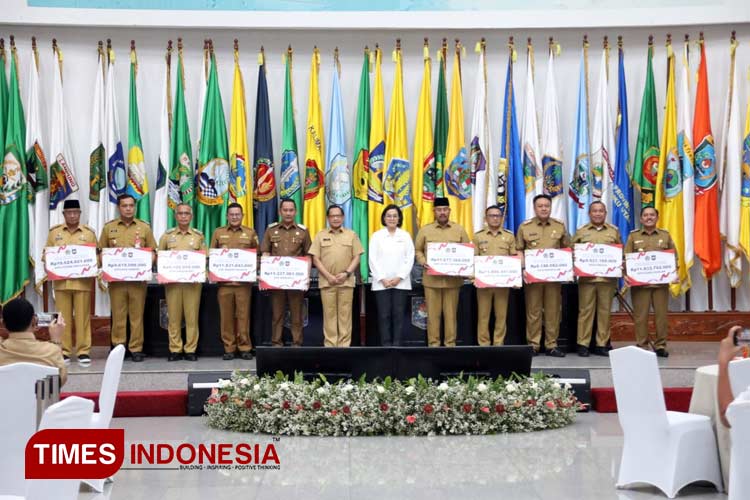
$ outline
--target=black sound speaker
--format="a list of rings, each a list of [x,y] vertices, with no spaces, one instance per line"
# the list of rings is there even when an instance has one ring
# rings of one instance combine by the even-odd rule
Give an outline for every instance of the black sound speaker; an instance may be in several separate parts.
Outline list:
[[[578,400],[586,405],[582,411],[587,411],[591,404],[591,388],[590,373],[588,369],[568,368],[540,368],[532,370],[533,373],[541,372],[553,378],[558,380],[561,384],[568,383],[570,384],[575,395]]]

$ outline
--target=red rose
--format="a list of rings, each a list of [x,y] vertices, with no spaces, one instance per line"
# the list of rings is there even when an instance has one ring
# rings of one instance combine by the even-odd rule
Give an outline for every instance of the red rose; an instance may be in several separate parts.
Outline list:
[[[554,409],[555,407],[555,403],[551,401],[546,401],[545,404],[546,407],[550,409]]]
[[[484,406],[486,407],[481,407],[481,411],[486,414],[489,413],[490,410],[489,407],[488,407]]]
[[[315,401],[313,404],[313,409],[315,410],[319,410],[321,407],[322,406],[320,402],[319,401]]]
[[[332,416],[336,416],[338,413],[339,412],[335,409],[330,411]]]
[[[465,403],[462,407],[463,411],[466,413],[470,413],[472,410],[472,405],[468,403]]]
[[[253,404],[252,400],[248,399],[249,400],[245,400],[244,405],[247,409],[251,409],[253,405]]]
[[[304,410],[304,405],[300,404],[298,404],[299,405],[296,405],[295,409],[297,410],[295,411],[300,411]]]
[[[351,413],[350,407],[348,406],[344,406],[342,410],[344,414],[348,414],[347,415]]]
[[[224,403],[229,399],[227,394],[223,394],[220,396],[220,400],[223,404]]]
[[[429,414],[433,413],[434,409],[432,405],[430,404],[425,404],[423,408],[424,413]]]
[[[290,401],[284,401],[282,405],[282,407],[284,410],[288,410],[291,406],[289,402]]]
[[[380,410],[383,412],[387,412],[389,408],[389,405],[386,403],[381,403],[380,406]]]
[[[536,406],[537,402],[535,399],[530,399],[525,403],[529,406]]]
[[[412,424],[414,424],[415,423],[417,419],[416,416],[412,415],[407,415],[406,418],[407,423]]]
[[[496,413],[500,414],[505,412],[505,406],[502,404],[497,404],[496,403],[495,408]]]

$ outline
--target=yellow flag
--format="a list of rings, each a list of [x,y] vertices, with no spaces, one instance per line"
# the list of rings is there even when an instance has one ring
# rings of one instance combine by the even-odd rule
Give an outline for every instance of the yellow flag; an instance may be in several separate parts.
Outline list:
[[[243,208],[243,225],[253,227],[253,190],[252,173],[248,166],[248,158],[249,154],[247,138],[247,128],[244,84],[239,62],[239,54],[235,50],[235,59],[230,130],[230,180],[229,189],[231,202],[239,203]]]
[[[676,246],[679,283],[670,285],[673,297],[683,293],[689,288],[690,280],[687,267],[684,260],[684,236],[683,213],[682,170],[677,147],[677,110],[675,94],[675,58],[673,52],[668,58],[668,79],[666,105],[662,142],[658,167],[655,200],[655,205],[659,213],[658,227],[667,230],[670,234]]]
[[[324,163],[324,136],[318,82],[318,77],[320,57],[319,52],[316,46],[313,53],[311,64],[306,135],[304,198],[303,220],[312,238],[325,227],[325,211],[323,167]]]
[[[750,100],[746,108],[746,119],[743,137],[742,162],[741,169],[742,174],[741,179],[741,195],[740,218],[740,236],[739,240],[740,246],[746,258],[750,261]],[[750,80],[750,75],[747,79]]]
[[[394,203],[402,210],[403,220],[402,229],[413,234],[413,207],[411,187],[411,166],[409,158],[405,110],[404,106],[402,56],[401,50],[399,47],[394,53],[396,65],[391,99],[388,132],[386,144],[385,164],[386,168],[383,179],[384,205]]]
[[[468,157],[465,139],[460,60],[460,53],[457,49],[454,58],[450,103],[448,138],[446,153],[446,161],[444,179],[445,191],[451,207],[451,218],[457,222],[465,229],[469,231],[473,228],[472,217],[471,188],[471,169]]]
[[[428,50],[425,53],[423,80],[419,99],[414,146],[413,171],[412,185],[413,189],[413,201],[416,207],[418,228],[434,222],[433,210],[433,204],[435,196],[436,176],[433,142],[432,114],[431,109],[431,63]]]
[[[369,148],[368,205],[368,230],[370,239],[373,233],[382,227],[381,220],[381,214],[384,207],[383,188],[383,178],[385,162],[386,137],[384,97],[381,66],[382,52],[380,48],[376,48],[375,55],[375,79],[373,91],[373,108],[370,133]]]

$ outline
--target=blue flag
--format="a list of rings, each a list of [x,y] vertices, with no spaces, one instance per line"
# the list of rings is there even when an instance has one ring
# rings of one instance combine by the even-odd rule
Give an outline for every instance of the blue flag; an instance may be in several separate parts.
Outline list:
[[[255,124],[254,147],[254,206],[255,210],[254,223],[260,241],[262,241],[265,230],[270,224],[278,221],[278,212],[274,161],[267,84],[266,77],[265,64],[260,64],[259,70]]]
[[[624,66],[624,54],[623,49],[619,47],[618,82],[618,109],[616,139],[616,152],[612,206],[612,222],[619,230],[622,240],[626,240],[629,233],[634,229],[633,198],[633,191],[629,169],[629,145],[627,96]]]
[[[352,191],[351,172],[346,151],[346,141],[343,108],[339,79],[338,64],[334,63],[334,69],[329,124],[327,134],[329,141],[326,151],[325,185],[326,207],[336,204],[342,207],[344,212],[344,227],[352,229]]]
[[[509,56],[504,97],[504,103],[501,152],[501,163],[500,168],[505,168],[505,175],[504,198],[503,195],[502,186],[498,185],[498,201],[504,213],[504,227],[515,234],[517,230],[526,218],[525,209],[525,184],[517,120],[513,84],[513,67],[512,56]],[[503,174],[499,173],[501,182]]]
[[[568,230],[572,233],[589,222],[588,212],[591,199],[590,158],[588,115],[587,104],[588,100],[586,66],[586,47],[582,53],[580,65],[579,87],[573,153],[571,163],[571,173],[569,185],[569,225]]]

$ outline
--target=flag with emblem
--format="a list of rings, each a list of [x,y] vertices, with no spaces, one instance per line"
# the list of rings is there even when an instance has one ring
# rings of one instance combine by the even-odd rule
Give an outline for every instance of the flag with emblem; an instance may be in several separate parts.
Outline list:
[[[177,80],[175,88],[174,109],[172,117],[171,143],[169,161],[167,227],[171,228],[177,226],[175,214],[177,204],[184,203],[194,206],[195,195],[193,177],[192,149],[185,102],[184,89],[184,74],[182,52],[182,42],[178,41],[178,62],[176,76]]]
[[[368,240],[381,226],[381,214],[384,207],[383,188],[383,179],[386,143],[386,129],[384,96],[382,76],[382,50],[376,45],[374,56],[375,75],[374,79],[372,117],[370,129],[369,146],[368,205]]]
[[[22,293],[29,279],[29,221],[26,170],[25,145],[25,117],[20,95],[16,47],[11,39],[11,58],[4,154],[0,176],[3,182],[0,188],[0,225],[3,229],[2,242],[0,249],[0,261],[4,264],[0,279],[0,306]]]
[[[435,197],[437,177],[433,144],[433,136],[431,98],[431,63],[428,44],[425,40],[423,51],[424,64],[423,77],[418,106],[414,145],[412,191],[417,215],[416,220],[418,228],[434,222],[433,205]]]
[[[451,218],[468,231],[473,227],[471,189],[471,167],[468,156],[464,127],[464,119],[461,66],[461,44],[457,42],[453,60],[450,105],[450,116],[445,157],[444,172],[444,188],[451,207]]]
[[[721,267],[722,263],[718,207],[718,190],[715,151],[710,119],[710,107],[707,66],[704,41],[701,37],[700,43],[701,51],[701,59],[698,71],[693,130],[693,140],[696,145],[695,152],[695,205],[694,228],[694,250],[700,259],[703,267],[702,272],[706,279],[710,279]]]
[[[118,111],[117,107],[116,88],[117,82],[115,74],[115,52],[109,45],[107,49],[108,57],[108,64],[105,85],[105,103],[104,146],[107,169],[107,179],[109,200],[107,213],[110,220],[117,216],[117,198],[126,192],[127,184],[127,169],[120,135]]]
[[[687,272],[692,267],[694,258],[694,215],[695,209],[694,154],[691,137],[692,129],[689,101],[690,94],[689,89],[689,66],[688,62],[689,48],[689,41],[684,41],[683,54],[680,62],[679,83],[676,88],[677,96],[677,147],[681,166],[682,178],[684,245],[683,258]]]
[[[42,288],[46,275],[42,258],[43,253],[49,228],[49,197],[47,173],[47,164],[44,152],[44,143],[42,137],[42,124],[39,79],[39,59],[37,47],[34,39],[32,49],[32,59],[29,65],[28,90],[28,97],[26,107],[26,136],[25,136],[27,187],[29,207],[29,244],[31,261],[34,267],[34,279],[31,284],[38,294],[32,294],[38,297],[42,294]],[[31,295],[27,293],[27,299]]]
[[[609,47],[605,45],[601,58],[592,136],[591,171],[591,193],[592,201],[596,200],[603,202],[607,210],[607,220],[611,222],[611,212],[612,186],[614,179],[613,156],[615,152],[615,145],[609,101]]]
[[[105,121],[104,114],[105,103],[104,94],[104,85],[106,72],[107,58],[100,40],[98,47],[98,56],[94,79],[94,92],[92,96],[92,108],[91,129],[89,149],[89,189],[88,212],[88,224],[98,236],[104,225],[107,221],[108,213],[107,173],[104,146],[104,125]],[[52,191],[49,196],[52,200]]]
[[[477,72],[475,83],[475,97],[471,130],[470,155],[471,176],[472,180],[473,228],[465,228],[477,232],[484,226],[484,214],[486,207],[495,203],[495,188],[492,186],[494,179],[489,176],[488,166],[493,160],[491,148],[491,136],[489,124],[489,115],[487,103],[487,84],[486,49],[485,39],[477,44],[479,54]],[[488,197],[489,192],[493,195]]]
[[[130,54],[130,80],[129,103],[128,149],[127,170],[127,183],[126,192],[134,197],[136,201],[136,210],[135,217],[151,224],[151,213],[149,187],[140,131],[137,90],[138,64],[136,51],[133,44]]]
[[[325,157],[325,146],[319,90],[319,76],[320,54],[316,46],[312,55],[310,80],[308,98],[308,107],[306,133],[305,169],[304,188],[304,204],[303,221],[312,237],[325,228],[325,197],[323,172]]]
[[[369,164],[369,143],[371,112],[370,104],[369,59],[369,49],[365,48],[364,56],[360,79],[359,93],[353,157],[353,229],[361,241],[364,251],[360,259],[360,272],[363,283],[367,282],[369,274],[368,247],[369,236],[368,227],[368,202],[367,195]]]
[[[225,224],[228,196],[229,166],[228,146],[226,124],[219,86],[215,55],[212,49],[210,55],[210,70],[207,88],[201,133],[199,167],[195,174],[197,195],[195,227],[210,239],[215,229]],[[263,153],[256,150],[256,157]]]
[[[646,80],[642,100],[640,117],[633,169],[633,183],[635,188],[641,192],[641,207],[654,206],[654,198],[658,165],[660,153],[658,131],[656,99],[652,64],[653,54],[653,44],[651,40],[648,47],[647,58]]]
[[[336,49],[334,57],[331,98],[328,128],[328,144],[326,150],[325,186],[326,202],[326,207],[333,205],[338,205],[342,207],[344,214],[344,227],[352,229],[352,206],[351,202],[352,192],[351,171],[346,150],[346,141],[344,115],[340,84],[340,67],[338,57],[338,49]]]
[[[262,48],[259,57],[259,65],[256,107],[254,145],[253,175],[254,185],[255,223],[259,239],[261,242],[267,226],[278,221],[278,213],[277,196],[269,104],[267,82],[265,54]]]
[[[534,82],[534,49],[530,42],[527,47],[526,84],[525,108],[521,132],[522,159],[525,199],[525,213],[527,217],[534,213],[533,200],[535,196],[542,193],[543,176],[539,162],[541,158],[539,141]]]
[[[737,42],[733,37],[730,43],[730,54],[729,83],[724,113],[722,140],[719,163],[722,174],[721,185],[720,214],[720,229],[722,238],[724,242],[724,268],[728,276],[731,288],[736,288],[740,286],[742,277],[742,252],[740,246],[740,217],[742,176],[741,172],[742,156],[742,139],[740,125],[739,87],[737,82],[736,55]]]
[[[745,254],[746,259],[750,260],[750,100],[748,100],[745,112],[745,124],[744,128],[742,149],[741,184],[740,228],[740,246]],[[748,86],[750,89],[750,78],[748,78]]]
[[[254,227],[253,182],[248,166],[249,150],[248,151],[247,132],[246,103],[243,78],[240,66],[238,45],[235,43],[234,56],[234,73],[230,125],[230,133],[229,146],[230,150],[229,181],[229,201],[239,203],[243,209],[243,224],[249,227]],[[260,224],[259,229],[264,230],[267,224]]]
[[[292,50],[290,45],[287,51],[285,64],[286,68],[285,75],[285,84],[282,147],[279,193],[282,199],[286,198],[294,200],[297,207],[295,218],[297,224],[302,224],[302,189],[299,169],[297,140],[292,81]]]
[[[588,98],[588,76],[587,43],[584,41],[580,62],[578,94],[575,129],[571,160],[571,166],[569,186],[569,218],[570,223],[568,229],[571,233],[575,233],[578,229],[589,222],[588,212],[591,199],[591,159],[589,143]]]
[[[503,213],[503,226],[515,234],[525,219],[525,200],[524,177],[516,112],[513,79],[513,64],[516,58],[516,49],[511,45],[506,74],[506,82],[503,100],[503,124],[501,136],[501,145],[500,160],[498,168],[499,173],[498,190],[498,203]]]
[[[167,228],[167,206],[168,202],[167,183],[167,170],[169,165],[171,118],[171,61],[172,43],[170,39],[165,57],[165,70],[162,88],[162,99],[159,123],[159,135],[160,147],[157,165],[157,181],[154,193],[154,209],[152,230],[157,243]]]
[[[390,111],[386,143],[385,168],[383,179],[384,203],[387,205],[393,203],[401,209],[403,216],[402,228],[410,234],[413,234],[413,209],[411,185],[411,165],[409,156],[403,88],[403,72],[401,48],[398,44],[392,56],[396,65],[390,107]]]
[[[559,113],[554,72],[554,63],[555,53],[559,45],[552,41],[549,48],[546,86],[541,139],[541,151],[542,157],[541,164],[543,180],[543,193],[551,197],[552,201],[551,208],[551,216],[566,223],[567,219],[567,200],[564,192],[562,162],[562,154],[559,133]]]
[[[630,174],[629,139],[629,130],[627,94],[624,64],[624,51],[620,40],[618,44],[618,102],[617,113],[615,175],[613,186],[612,223],[618,227],[621,236],[624,240],[634,228],[635,215],[634,211],[633,193]]]
[[[657,173],[657,180],[655,192],[655,206],[659,212],[658,227],[667,230],[670,234],[677,250],[677,262],[679,283],[669,284],[673,296],[677,296],[689,288],[689,275],[684,264],[684,243],[683,220],[682,173],[677,146],[677,110],[675,94],[675,59],[671,44],[667,43],[667,50],[668,55],[667,64],[667,92],[660,155]]]

